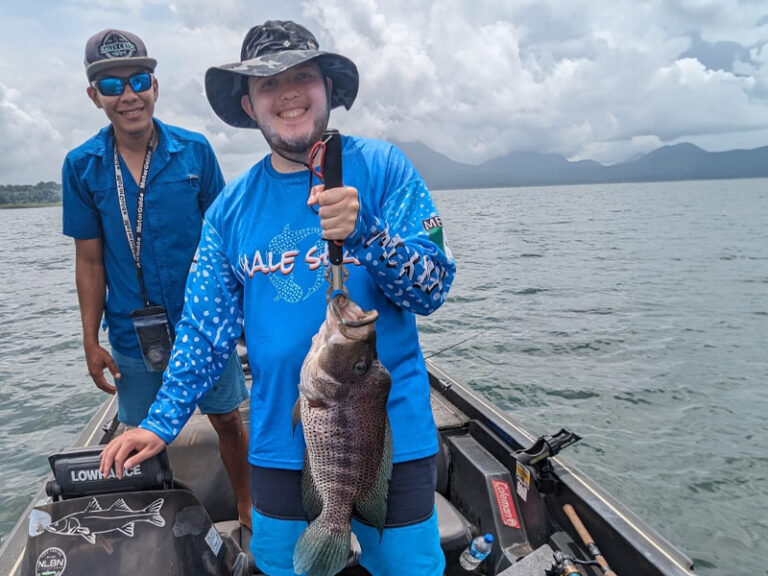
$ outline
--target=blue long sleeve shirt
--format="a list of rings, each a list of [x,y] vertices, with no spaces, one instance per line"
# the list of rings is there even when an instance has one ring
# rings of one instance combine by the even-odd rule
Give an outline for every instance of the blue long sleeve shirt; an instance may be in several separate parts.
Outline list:
[[[297,398],[301,365],[325,316],[328,261],[318,215],[308,205],[308,172],[277,174],[267,157],[226,187],[206,215],[196,271],[189,277],[184,311],[164,384],[142,427],[151,430],[170,443],[179,432],[204,392],[210,387],[236,346],[243,322],[252,377],[249,462],[258,466],[298,469],[302,467],[304,446],[301,430],[293,431],[291,413]],[[344,241],[344,265],[350,273],[346,283],[351,298],[364,309],[375,309],[380,313],[376,324],[379,358],[391,373],[393,383],[387,407],[393,432],[395,462],[427,457],[437,451],[437,435],[431,412],[428,378],[419,343],[414,314],[430,314],[445,301],[455,272],[454,262],[444,242],[439,214],[423,181],[404,155],[389,143],[345,136],[343,140],[344,185],[357,187],[361,207],[354,233]]]

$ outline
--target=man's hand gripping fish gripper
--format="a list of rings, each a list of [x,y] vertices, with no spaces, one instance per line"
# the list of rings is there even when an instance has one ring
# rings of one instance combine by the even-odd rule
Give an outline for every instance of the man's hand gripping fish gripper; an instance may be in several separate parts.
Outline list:
[[[327,299],[336,316],[341,324],[352,327],[362,326],[376,321],[378,314],[376,310],[370,310],[362,318],[354,320],[345,317],[342,312],[349,298],[348,291],[344,284],[349,274],[343,265],[343,240],[332,240],[328,239],[328,256],[330,265],[326,272],[326,278],[330,285],[327,294]],[[342,173],[342,145],[341,136],[338,130],[331,129],[324,132],[321,141],[316,144],[310,153],[309,163],[311,168],[319,148],[321,152],[321,174],[326,190],[343,186]]]

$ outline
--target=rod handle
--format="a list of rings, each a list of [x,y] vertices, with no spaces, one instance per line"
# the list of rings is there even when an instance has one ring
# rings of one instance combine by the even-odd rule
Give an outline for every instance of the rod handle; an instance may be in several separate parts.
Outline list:
[[[342,175],[342,147],[341,136],[338,130],[334,129],[330,129],[323,132],[322,140],[325,144],[325,151],[323,157],[323,164],[322,171],[325,188],[335,188],[343,186]],[[329,259],[332,265],[341,265],[343,261],[343,241],[336,241],[328,240],[328,251]]]
[[[589,549],[595,560],[599,564],[602,569],[604,576],[617,576],[615,572],[610,568],[605,558],[599,552],[592,537],[580,519],[575,510],[570,504],[566,504],[562,507],[564,512],[571,522],[585,546]]]

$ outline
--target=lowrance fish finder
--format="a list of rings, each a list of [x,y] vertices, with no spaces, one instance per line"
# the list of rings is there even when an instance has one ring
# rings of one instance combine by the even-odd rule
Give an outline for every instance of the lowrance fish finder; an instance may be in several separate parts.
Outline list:
[[[104,446],[94,446],[94,447],[71,449],[51,455],[49,461],[55,478],[46,484],[46,493],[55,500],[79,497],[97,494],[170,488],[173,480],[166,450],[164,449],[157,455],[142,462],[135,467],[125,470],[122,479],[118,478],[113,469],[106,477],[100,471],[100,457]]]

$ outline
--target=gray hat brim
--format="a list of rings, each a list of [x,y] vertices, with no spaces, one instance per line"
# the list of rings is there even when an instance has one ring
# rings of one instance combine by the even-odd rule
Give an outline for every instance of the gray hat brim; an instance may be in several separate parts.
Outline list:
[[[87,76],[90,82],[98,75],[103,72],[110,69],[120,67],[129,67],[134,66],[148,69],[154,73],[157,63],[156,59],[147,57],[136,57],[134,58],[121,58],[100,60],[89,65],[86,69]]]
[[[247,92],[247,77],[270,77],[303,63],[315,60],[324,74],[332,79],[331,108],[343,106],[347,109],[351,107],[357,95],[359,84],[359,76],[355,64],[347,58],[337,54],[314,50],[285,50],[245,61],[209,68],[205,76],[205,85],[206,95],[213,110],[224,122],[232,126],[242,128],[259,128],[257,123],[244,112],[241,103],[241,97]]]

